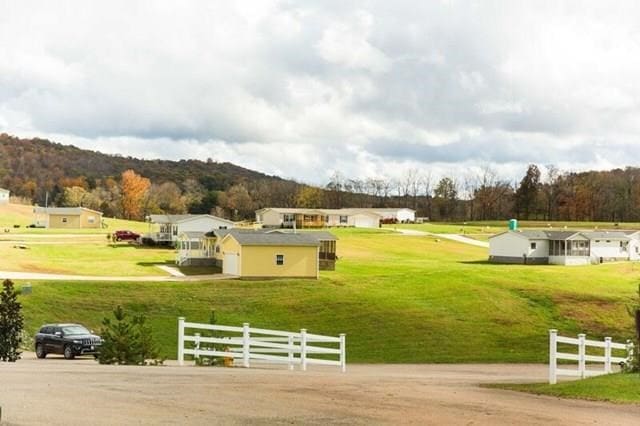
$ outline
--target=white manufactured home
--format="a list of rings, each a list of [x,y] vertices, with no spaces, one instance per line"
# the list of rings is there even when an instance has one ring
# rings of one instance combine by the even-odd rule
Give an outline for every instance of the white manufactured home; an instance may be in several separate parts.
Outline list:
[[[299,228],[347,227],[368,228],[378,228],[383,221],[388,221],[396,223],[406,223],[415,221],[415,211],[407,208],[352,208],[330,209],[288,208],[264,208],[256,211],[256,222],[267,228]]]
[[[216,229],[230,229],[234,227],[234,222],[216,216],[203,214],[201,215],[191,215],[151,215],[147,217],[147,221],[150,227],[150,231],[145,237],[150,239],[157,243],[166,244],[176,244],[181,233],[197,233],[204,234],[212,231]],[[157,228],[154,230],[151,229],[153,227]]]
[[[540,264],[581,265],[626,260],[640,260],[640,231],[564,231],[542,230],[526,230],[524,231],[509,231],[490,237],[489,241],[490,249],[489,261],[496,263]]]

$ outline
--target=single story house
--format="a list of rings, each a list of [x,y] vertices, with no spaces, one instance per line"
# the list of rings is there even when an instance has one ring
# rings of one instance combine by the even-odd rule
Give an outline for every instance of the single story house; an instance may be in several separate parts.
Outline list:
[[[149,224],[149,233],[144,236],[158,244],[163,244],[174,245],[177,241],[180,234],[185,232],[194,233],[192,232],[204,234],[215,229],[229,229],[235,226],[235,222],[215,216],[206,214],[197,215],[188,214],[184,215],[149,215],[146,219]],[[156,225],[156,229],[152,230],[153,225]]]
[[[316,209],[294,208],[264,208],[256,211],[256,222],[267,228],[284,228],[295,229],[333,227],[341,227],[378,228],[384,216],[373,209],[365,209],[361,208],[355,209],[348,208],[338,209]]]
[[[585,231],[526,230],[522,231],[509,231],[489,237],[490,252],[489,261],[496,263],[542,264],[582,265],[624,260],[640,260],[640,231]]]
[[[36,227],[63,229],[75,229],[98,228],[102,228],[102,219],[103,213],[101,212],[82,207],[34,207],[35,219],[34,223]]]
[[[177,245],[178,251],[176,262],[180,265],[215,265],[222,268],[223,273],[245,277],[317,277],[319,270],[335,270],[337,237],[328,232],[289,232],[278,230],[257,230],[236,228],[234,229],[217,229],[205,234],[186,232],[180,234]],[[279,255],[284,257],[273,265],[270,259]]]
[[[2,188],[0,188],[0,204],[4,204],[9,202],[10,198],[10,191],[6,189]]]

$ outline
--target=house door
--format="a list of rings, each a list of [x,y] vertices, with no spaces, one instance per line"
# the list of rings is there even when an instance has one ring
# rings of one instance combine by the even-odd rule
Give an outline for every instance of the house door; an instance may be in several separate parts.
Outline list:
[[[238,270],[238,255],[235,253],[231,253],[229,254],[224,254],[223,265],[223,273],[233,275],[239,275]]]

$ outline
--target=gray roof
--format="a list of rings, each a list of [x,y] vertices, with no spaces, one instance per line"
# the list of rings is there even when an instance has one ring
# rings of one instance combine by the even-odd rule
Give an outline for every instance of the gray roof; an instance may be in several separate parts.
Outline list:
[[[260,230],[242,230],[232,229],[227,231],[224,235],[230,235],[241,245],[269,246],[273,245],[298,246],[319,246],[319,239],[309,233],[293,233],[271,232],[267,232]],[[217,230],[213,233],[220,235]]]
[[[521,235],[529,239],[552,240],[566,240],[574,236],[582,237],[590,240],[601,239],[630,240],[629,236],[637,231],[594,231],[556,230],[523,230],[521,231],[508,231],[504,233],[511,233]]]
[[[629,240],[628,234],[623,231],[592,231],[590,232],[581,232],[584,236],[590,239],[606,239],[625,240]]]
[[[205,214],[193,214],[173,215],[169,215],[162,214],[158,215],[150,215],[147,217],[150,222],[157,224],[175,224],[183,222],[187,220],[195,219],[201,217],[208,217],[212,219],[220,221],[230,223],[234,223],[231,221],[226,219],[211,215]]]

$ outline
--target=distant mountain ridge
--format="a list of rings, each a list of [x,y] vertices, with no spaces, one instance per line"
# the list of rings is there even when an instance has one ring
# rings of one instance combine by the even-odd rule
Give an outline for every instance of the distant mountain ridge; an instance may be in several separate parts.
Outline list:
[[[35,202],[42,201],[45,192],[53,190],[63,178],[85,177],[90,185],[95,181],[110,178],[119,179],[122,172],[131,169],[157,183],[169,181],[179,183],[189,179],[196,179],[209,190],[217,190],[222,191],[237,183],[255,180],[268,180],[285,181],[278,177],[251,170],[226,162],[191,160],[145,160],[126,156],[112,155],[62,144],[39,138],[27,139],[18,138],[2,133],[0,137],[0,186],[9,189],[16,195],[31,196]]]

